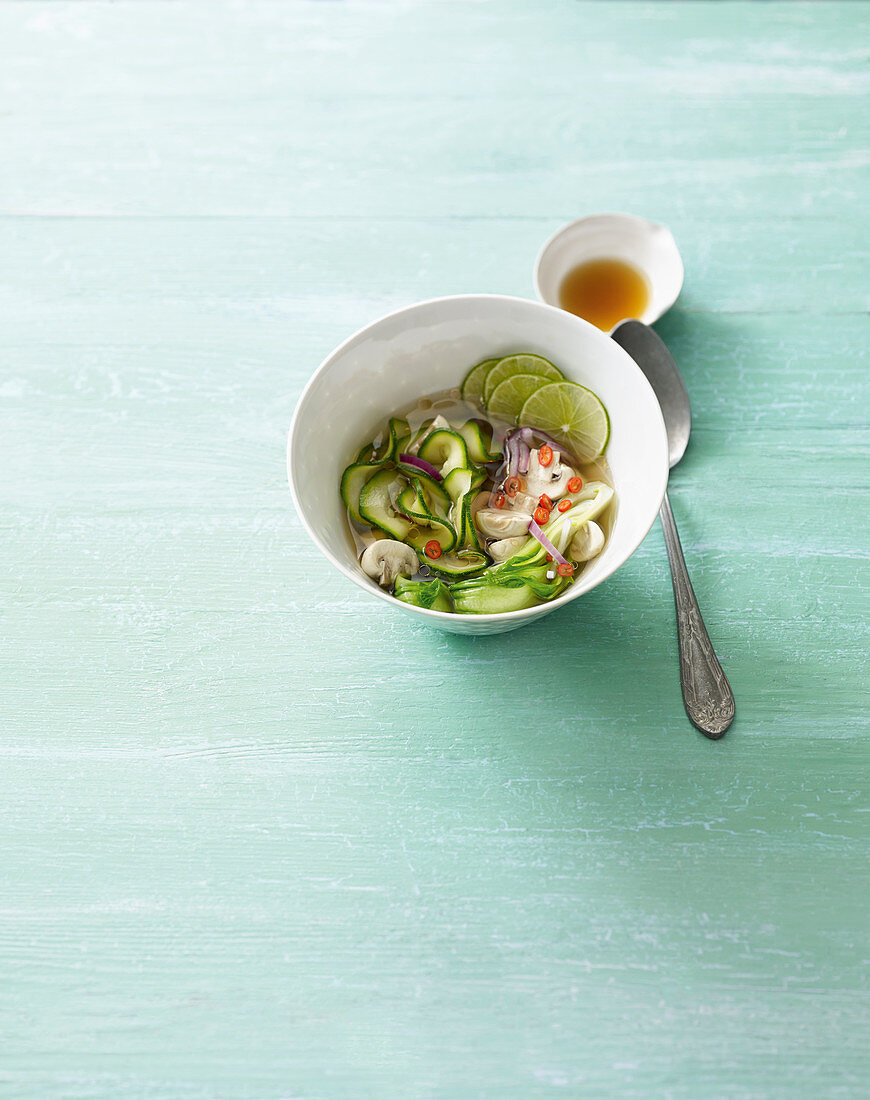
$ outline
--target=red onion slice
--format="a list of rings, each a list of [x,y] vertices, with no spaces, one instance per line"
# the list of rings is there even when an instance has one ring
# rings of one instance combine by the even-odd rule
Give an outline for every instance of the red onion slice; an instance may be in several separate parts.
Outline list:
[[[531,449],[539,445],[539,441],[549,444],[554,450],[558,450],[562,459],[575,469],[579,464],[575,457],[564,449],[564,445],[547,433],[528,427],[511,430],[505,437],[504,448],[507,476],[527,474],[530,466]]]
[[[530,521],[528,531],[559,564],[568,564],[566,560],[544,534],[538,524],[532,518]]]
[[[521,437],[518,442],[518,473],[524,475],[528,473],[530,462],[530,448],[527,442]]]
[[[547,433],[533,428],[526,427],[520,430],[519,435],[522,440],[527,446],[531,447],[535,446],[535,440],[538,439],[551,446],[554,450],[558,450],[562,459],[574,468],[579,465],[578,460],[569,452],[565,451],[565,445],[554,438]]]
[[[436,467],[414,455],[408,454],[400,454],[398,457],[399,462],[414,467],[418,469],[439,482],[443,480],[442,476]]]

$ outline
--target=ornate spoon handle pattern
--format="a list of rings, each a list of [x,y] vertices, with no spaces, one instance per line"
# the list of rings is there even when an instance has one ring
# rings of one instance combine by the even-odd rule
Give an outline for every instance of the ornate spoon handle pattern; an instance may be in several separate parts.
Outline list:
[[[675,522],[668,498],[666,493],[659,513],[670,566],[676,609],[681,686],[686,713],[697,729],[713,741],[722,738],[735,716],[735,701],[729,683],[713,649],[688,574]]]

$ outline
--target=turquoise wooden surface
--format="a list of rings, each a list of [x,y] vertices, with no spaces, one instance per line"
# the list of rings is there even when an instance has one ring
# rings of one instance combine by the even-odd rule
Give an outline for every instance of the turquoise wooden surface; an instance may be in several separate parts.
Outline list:
[[[867,410],[867,3],[554,3],[42,4],[0,5],[0,302],[4,705],[0,749],[0,1096],[14,1098],[670,1097],[863,1097],[868,1093]],[[695,411],[695,435],[670,490],[696,589],[739,705],[733,730],[716,746],[696,736],[681,712],[669,577],[658,527],[622,571],[577,604],[513,635],[471,640],[428,633],[323,569],[291,508],[282,465],[285,433],[298,393],[324,354],[362,323],[415,299],[470,290],[529,295],[537,245],[564,220],[600,209],[625,209],[668,223],[682,246],[688,277],[679,305],[657,326],[683,367]]]

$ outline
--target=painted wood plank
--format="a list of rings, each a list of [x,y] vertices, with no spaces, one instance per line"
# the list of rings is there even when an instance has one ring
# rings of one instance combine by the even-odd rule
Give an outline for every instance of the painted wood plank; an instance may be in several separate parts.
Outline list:
[[[10,3],[0,6],[0,400],[0,618],[4,631],[0,791],[0,1091],[3,1098],[239,1098],[665,1096],[682,1100],[865,1096],[867,1089],[867,537],[866,94],[866,3],[428,3]],[[738,698],[738,722],[720,745],[705,743],[686,724],[678,691],[670,582],[657,527],[625,568],[578,604],[511,636],[447,638],[392,615],[339,577],[312,567],[314,553],[291,507],[283,473],[284,435],[297,395],[319,360],[354,328],[413,299],[458,292],[531,293],[531,259],[560,221],[607,207],[634,210],[670,224],[686,257],[686,291],[659,327],[685,371],[696,429],[670,490],[697,592]]]

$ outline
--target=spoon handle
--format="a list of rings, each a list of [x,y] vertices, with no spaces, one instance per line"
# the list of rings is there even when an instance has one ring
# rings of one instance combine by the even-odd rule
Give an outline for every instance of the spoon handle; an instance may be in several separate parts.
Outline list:
[[[735,715],[735,700],[728,681],[717,658],[703,621],[689,577],[668,496],[665,494],[659,515],[663,530],[672,579],[676,609],[681,688],[686,712],[693,725],[708,738],[716,741],[724,735]]]

